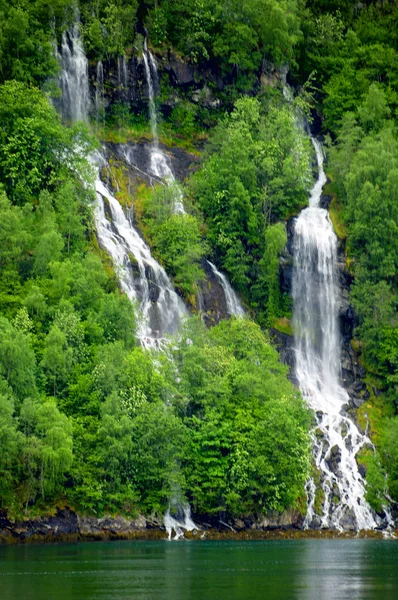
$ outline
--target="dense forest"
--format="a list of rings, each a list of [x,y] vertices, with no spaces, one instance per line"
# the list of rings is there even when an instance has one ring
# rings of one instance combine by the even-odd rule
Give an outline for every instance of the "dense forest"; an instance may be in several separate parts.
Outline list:
[[[0,0],[0,509],[12,516],[43,514],[65,504],[85,514],[162,515],[171,501],[189,502],[195,515],[253,516],[293,508],[305,513],[305,481],[313,471],[310,431],[315,420],[279,359],[270,331],[292,334],[292,299],[280,284],[281,256],[287,246],[290,220],[306,205],[314,177],[314,156],[307,127],[324,139],[331,219],[345,253],[355,330],[351,343],[365,372],[366,400],[358,410],[357,421],[368,427],[375,447],[361,453],[367,479],[367,500],[379,512],[387,499],[398,502],[398,189],[398,6],[395,0],[354,2],[350,0],[79,0]],[[60,63],[57,54],[63,35],[77,23],[91,71],[99,63],[114,66],[120,57],[140,60],[146,41],[161,65],[172,57],[193,71],[202,88],[196,95],[195,81],[179,86],[162,72],[156,94],[160,141],[193,154],[196,166],[178,186],[187,212],[173,211],[174,185],[145,186],[133,197],[116,166],[112,172],[122,205],[133,203],[139,228],[192,314],[160,352],[139,344],[140,310],[119,287],[118,270],[98,242],[95,225],[95,175],[90,157],[105,143],[151,140],[150,111],[141,97],[130,104],[112,95],[105,77],[105,92],[110,99],[99,121],[92,108],[87,122],[68,123],[58,115]],[[205,281],[204,258],[212,260],[226,273],[245,306],[246,317],[225,319],[208,328],[196,300]]]

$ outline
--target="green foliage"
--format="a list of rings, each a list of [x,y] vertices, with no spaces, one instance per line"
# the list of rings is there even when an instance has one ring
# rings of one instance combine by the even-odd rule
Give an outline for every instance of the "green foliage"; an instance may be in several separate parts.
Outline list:
[[[178,370],[177,390],[173,401],[189,432],[189,449],[183,465],[187,488],[186,493],[197,512],[210,513],[226,511],[241,515],[265,511],[272,509],[281,510],[293,504],[300,494],[307,474],[309,454],[308,413],[285,377],[286,368],[278,362],[278,355],[258,326],[244,318],[221,323],[208,333],[198,321],[189,322],[179,343],[170,350]],[[286,443],[290,449],[285,453]]]
[[[106,58],[107,59],[111,56],[120,56],[124,55],[126,48],[130,47],[134,39],[134,31],[137,18],[138,0],[84,0],[80,2],[81,7],[82,29],[84,44],[89,57],[97,60]]]
[[[175,284],[189,301],[196,292],[198,283],[204,276],[200,263],[205,251],[205,247],[198,218],[191,214],[176,212],[176,208],[182,201],[182,190],[178,184],[169,184],[166,181],[166,185],[157,186],[154,191],[145,201],[143,219],[147,227],[147,233],[151,241],[153,249],[157,252],[168,273],[172,276]]]
[[[314,70],[317,75],[317,83],[321,93],[322,111],[325,117],[324,124],[326,129],[336,133],[345,112],[356,110],[372,83],[376,83],[385,91],[388,107],[397,107],[398,60],[396,41],[397,7],[381,2],[381,7],[372,5],[354,7],[354,3],[340,1],[326,2],[312,1],[308,3],[307,15],[303,20],[304,42],[301,48],[300,67],[300,77],[304,79]]]
[[[190,183],[192,194],[202,210],[208,229],[208,237],[224,268],[230,275],[233,284],[237,287],[256,310],[262,323],[269,324],[280,311],[278,284],[279,269],[278,256],[286,241],[284,227],[274,224],[277,219],[285,219],[306,203],[310,180],[309,163],[310,155],[308,142],[297,126],[293,109],[282,102],[272,102],[265,110],[256,98],[240,98],[230,116],[218,125],[210,142],[201,168],[193,177]]]
[[[87,154],[93,147],[93,142],[82,125],[71,128],[62,127],[58,115],[46,97],[39,90],[11,80],[0,87],[0,179],[9,198],[20,205],[37,198],[42,190],[55,190],[66,176],[73,181],[72,172],[76,177],[87,177]],[[63,160],[66,154],[69,161]]]
[[[397,159],[398,145],[396,124],[391,120],[391,111],[387,101],[388,96],[381,85],[372,83],[366,95],[355,111],[346,113],[342,119],[335,146],[330,152],[331,167],[342,205],[342,214],[348,235],[347,248],[350,258],[350,269],[355,278],[351,293],[351,300],[359,318],[359,324],[356,333],[361,342],[362,359],[368,369],[379,377],[380,385],[384,388],[386,399],[396,403],[398,376],[398,354],[397,317],[398,295],[397,283],[398,263],[398,221],[397,186],[398,164]],[[368,499],[376,509],[380,510],[384,499],[384,484],[383,469],[387,470],[390,495],[396,494],[394,465],[398,455],[391,437],[396,421],[385,418],[382,426],[384,430],[379,447],[381,463],[375,456],[368,466]]]
[[[389,420],[384,429],[381,442],[381,449],[382,457],[388,473],[388,483],[389,491],[393,499],[397,501],[398,495],[398,417]]]
[[[162,0],[152,4],[147,19],[147,24],[154,43],[158,45],[166,43],[170,43],[185,55],[194,63],[203,63],[210,61],[218,63],[225,75],[233,68],[235,78],[239,83],[239,74],[246,71],[252,77],[259,67],[263,56],[279,65],[292,61],[295,46],[301,38],[299,12],[299,3],[295,0],[230,0],[222,2],[215,0]]]

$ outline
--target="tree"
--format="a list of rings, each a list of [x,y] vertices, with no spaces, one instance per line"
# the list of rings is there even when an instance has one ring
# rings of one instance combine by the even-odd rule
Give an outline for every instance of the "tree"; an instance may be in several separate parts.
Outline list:
[[[68,348],[66,335],[59,329],[58,325],[53,325],[45,340],[45,346],[41,365],[49,378],[52,382],[52,392],[55,397],[58,391],[65,383],[71,367],[72,357],[72,349]]]
[[[20,330],[16,330],[5,317],[0,317],[0,335],[1,339],[0,350],[0,375],[5,379],[18,400],[21,401],[27,396],[31,396],[36,394],[36,387],[35,378],[36,364],[35,355],[31,345],[31,340],[29,335]]]

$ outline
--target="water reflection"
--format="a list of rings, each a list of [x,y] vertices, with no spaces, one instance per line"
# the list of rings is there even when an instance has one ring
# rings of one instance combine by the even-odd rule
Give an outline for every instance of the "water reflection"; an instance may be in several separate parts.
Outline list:
[[[252,600],[368,600],[390,600],[398,598],[398,543],[393,541],[355,540],[300,540],[294,541],[244,542],[123,542],[36,546],[0,547],[0,600],[40,600],[50,598],[60,600]]]

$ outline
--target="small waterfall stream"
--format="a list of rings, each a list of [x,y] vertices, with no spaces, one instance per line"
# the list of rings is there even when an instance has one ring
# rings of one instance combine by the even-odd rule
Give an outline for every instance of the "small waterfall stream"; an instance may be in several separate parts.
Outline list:
[[[184,303],[175,291],[165,271],[152,256],[149,247],[140,236],[129,219],[125,215],[120,204],[101,180],[97,179],[96,184],[97,200],[98,204],[95,214],[96,227],[99,243],[111,256],[122,288],[132,301],[138,302],[141,310],[142,319],[138,333],[141,344],[145,347],[155,347],[161,344],[166,334],[175,334],[182,319],[187,313]],[[111,222],[107,219],[104,202],[108,204],[111,216]]]
[[[157,65],[155,60],[152,54],[147,47],[147,40],[145,39],[143,58],[147,83],[148,89],[149,110],[152,138],[151,161],[150,168],[153,175],[159,179],[164,181],[168,184],[174,183],[175,179],[172,171],[167,162],[166,156],[162,151],[159,145],[159,141],[155,100],[155,90],[159,88]],[[185,214],[182,192],[176,188],[174,202],[174,212]]]
[[[337,265],[337,240],[327,211],[319,206],[322,189],[326,181],[323,165],[323,153],[321,145],[317,140],[312,139],[316,154],[319,174],[310,196],[309,207],[302,211],[296,221],[294,235],[294,254],[295,264],[293,278],[294,321],[296,361],[296,375],[303,395],[316,415],[316,429],[313,435],[313,453],[316,466],[319,470],[323,496],[320,523],[315,511],[316,485],[311,479],[307,484],[308,510],[305,522],[305,527],[318,526],[336,529],[370,530],[376,527],[375,517],[365,499],[365,483],[359,471],[355,457],[363,445],[371,443],[368,437],[360,432],[357,426],[347,415],[344,408],[349,399],[347,392],[342,388],[339,381],[340,367],[340,340],[338,322],[339,291]]]
[[[207,261],[213,272],[223,289],[225,297],[227,312],[230,315],[238,317],[242,317],[246,314],[237,295],[230,284],[226,276],[217,269],[215,265],[211,262]]]
[[[64,32],[62,36],[61,51],[56,50],[56,56],[61,66],[61,71],[59,82],[62,92],[62,97],[60,103],[60,109],[63,119],[67,122],[87,121],[90,102],[89,97],[88,72],[88,63],[84,51],[80,36],[80,26],[77,21],[70,30]]]

